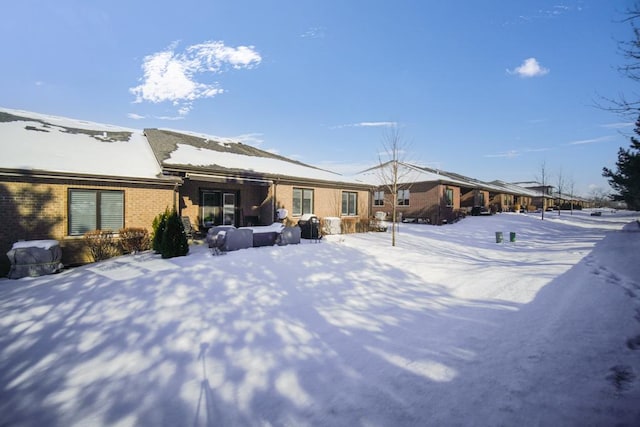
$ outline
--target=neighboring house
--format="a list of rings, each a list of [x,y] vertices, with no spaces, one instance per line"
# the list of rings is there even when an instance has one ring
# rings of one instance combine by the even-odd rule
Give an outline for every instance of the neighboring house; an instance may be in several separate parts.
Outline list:
[[[145,129],[145,134],[165,174],[176,177],[183,181],[179,189],[179,208],[181,215],[190,217],[193,223],[202,230],[214,225],[229,224],[238,226],[255,225],[267,225],[273,223],[276,210],[282,208],[288,211],[289,219],[295,222],[304,214],[313,214],[319,217],[340,217],[344,223],[351,224],[367,219],[370,215],[369,206],[370,186],[352,179],[279,156],[233,140],[187,132],[158,129]]]
[[[496,180],[489,183],[500,190],[493,194],[491,200],[492,206],[498,206],[500,211],[522,211],[535,210],[535,206],[533,204],[533,200],[538,194],[533,190],[522,187],[514,184]]]
[[[375,186],[372,199],[372,213],[384,211],[389,219],[394,202],[396,203],[397,213],[401,219],[422,221],[437,224],[450,223],[467,214],[478,214],[488,212],[514,211],[530,205],[532,198],[536,195],[535,191],[498,181],[485,182],[455,173],[401,162],[399,165],[397,193],[393,196],[390,192],[389,162],[358,173],[358,178]]]
[[[549,207],[553,207],[555,205],[554,200],[554,186],[550,185],[542,185],[541,183],[534,181],[528,181],[526,182],[518,182],[512,183],[518,186],[522,187],[534,192],[534,196],[532,198],[531,203],[535,209],[541,209],[543,210]]]
[[[387,219],[391,221],[393,204],[396,204],[396,214],[398,219],[422,221],[434,224],[440,224],[454,221],[461,213],[461,188],[467,183],[442,174],[437,171],[403,162],[398,163],[397,193],[392,195],[389,169],[391,162],[387,162],[361,172],[355,176],[361,181],[366,182],[374,187],[372,201],[372,213],[383,212],[387,214]]]
[[[177,180],[163,175],[142,132],[134,130],[14,110],[0,109],[0,235],[0,274],[6,272],[8,265],[6,254],[14,242],[21,240],[56,239],[60,241],[63,248],[63,262],[67,265],[86,261],[81,237],[87,231],[100,228],[117,230],[122,227],[142,227],[150,229],[153,218],[173,203]]]

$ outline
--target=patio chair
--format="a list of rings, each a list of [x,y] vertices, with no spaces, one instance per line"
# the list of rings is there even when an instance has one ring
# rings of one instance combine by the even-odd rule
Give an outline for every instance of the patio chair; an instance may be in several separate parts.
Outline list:
[[[193,228],[191,224],[190,219],[188,216],[182,216],[181,218],[183,225],[184,230],[187,238],[192,239],[194,238],[196,232],[194,228]]]

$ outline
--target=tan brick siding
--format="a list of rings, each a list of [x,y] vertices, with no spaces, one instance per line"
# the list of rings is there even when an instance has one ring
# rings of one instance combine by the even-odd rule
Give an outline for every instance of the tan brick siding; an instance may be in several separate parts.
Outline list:
[[[409,205],[401,205],[397,206],[396,215],[405,219],[410,218],[428,221],[433,224],[439,224],[452,221],[456,217],[456,213],[460,208],[460,188],[455,186],[431,182],[414,183],[410,186],[400,186],[399,189],[409,189]],[[396,201],[396,197],[389,192],[387,187],[379,189],[385,192],[384,205],[372,207],[373,215],[377,212],[381,211],[387,213],[387,219],[391,221],[393,205]],[[453,204],[448,206],[446,198],[446,189],[453,189]]]
[[[63,248],[63,261],[68,264],[79,263],[87,260],[79,249],[82,238],[68,236],[68,189],[123,190],[125,203],[124,227],[142,227],[152,232],[152,221],[156,215],[173,206],[173,187],[138,184],[109,185],[104,183],[81,180],[66,180],[58,179],[3,177],[0,183],[0,265],[0,270],[5,271],[8,262],[6,254],[13,242],[21,240],[54,239],[61,241]]]
[[[370,191],[366,190],[357,189],[329,187],[323,187],[306,185],[278,184],[275,188],[276,208],[284,208],[288,210],[290,219],[296,222],[299,216],[293,216],[293,192],[294,188],[310,189],[314,190],[313,197],[313,212],[318,218],[333,217],[350,218],[342,215],[342,195],[344,191],[353,192],[357,193],[357,214],[356,218],[362,219],[366,219],[370,217]]]

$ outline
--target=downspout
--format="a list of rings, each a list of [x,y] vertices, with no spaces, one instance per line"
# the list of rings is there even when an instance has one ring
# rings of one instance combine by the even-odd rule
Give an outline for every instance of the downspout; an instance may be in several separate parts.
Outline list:
[[[276,211],[277,187],[279,180],[280,179],[276,179],[274,180],[273,189],[273,195],[271,203],[272,211],[272,222],[275,220],[276,216]]]
[[[176,183],[174,186],[174,194],[173,201],[174,207],[173,205],[174,211],[176,211],[180,216],[182,212],[178,212],[178,200],[179,188],[179,184]]]

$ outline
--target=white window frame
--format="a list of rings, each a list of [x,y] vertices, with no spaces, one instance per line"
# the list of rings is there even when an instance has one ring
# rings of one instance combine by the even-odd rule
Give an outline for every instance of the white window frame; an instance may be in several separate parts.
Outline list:
[[[342,191],[342,201],[341,216],[358,216],[358,193],[356,192]]]
[[[374,206],[384,206],[385,191],[374,191]]]
[[[410,190],[408,189],[402,189],[397,191],[397,206],[409,206],[410,204]]]
[[[292,216],[301,216],[305,214],[314,214],[314,189],[308,188],[303,188],[293,187],[292,208]],[[306,199],[308,202],[305,206],[305,201]]]

